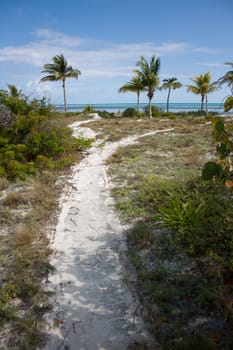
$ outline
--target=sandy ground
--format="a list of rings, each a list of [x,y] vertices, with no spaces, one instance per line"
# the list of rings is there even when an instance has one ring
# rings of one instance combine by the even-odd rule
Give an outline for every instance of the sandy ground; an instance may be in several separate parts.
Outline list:
[[[53,311],[44,317],[48,324],[48,331],[47,343],[43,350],[56,350],[60,349],[79,350],[125,350],[131,343],[144,341],[150,338],[139,312],[140,307],[137,299],[123,282],[124,270],[121,260],[125,247],[124,236],[124,230],[114,209],[114,202],[110,195],[110,188],[106,172],[105,160],[114,152],[119,145],[126,145],[136,141],[136,137],[131,137],[115,143],[108,143],[103,147],[93,146],[86,158],[73,168],[72,174],[60,200],[61,210],[52,245],[55,252],[51,262],[56,271],[50,275],[45,287],[54,293],[51,302],[53,306]],[[84,136],[93,137],[95,133],[87,128],[80,128],[78,122],[72,125],[75,136],[82,132]]]

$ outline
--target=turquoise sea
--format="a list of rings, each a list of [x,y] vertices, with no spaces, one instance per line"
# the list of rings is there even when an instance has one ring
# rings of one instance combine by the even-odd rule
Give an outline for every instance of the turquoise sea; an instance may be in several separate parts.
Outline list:
[[[109,112],[120,112],[128,108],[136,108],[136,103],[104,103],[102,104],[90,104],[94,110],[105,110]],[[200,110],[201,104],[199,103],[169,103],[169,112],[177,112],[196,111]],[[220,113],[224,113],[223,108],[223,103],[209,103],[208,106],[209,111],[217,112]],[[71,112],[76,111],[81,111],[89,104],[67,104],[67,110]],[[156,106],[166,112],[166,103],[152,103]],[[61,112],[64,108],[63,104],[59,105],[56,105],[56,108]],[[140,103],[140,108],[142,111],[144,107],[148,105],[148,103]]]

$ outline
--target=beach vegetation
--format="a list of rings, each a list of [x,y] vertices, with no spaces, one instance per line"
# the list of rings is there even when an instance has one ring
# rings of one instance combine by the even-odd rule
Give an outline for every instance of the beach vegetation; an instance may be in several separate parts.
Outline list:
[[[227,112],[231,110],[232,108],[233,110],[233,96],[228,96],[224,102],[224,111]]]
[[[233,94],[233,62],[226,62],[225,65],[227,65],[231,66],[232,70],[229,71],[225,73],[225,75],[219,78],[218,82],[220,85],[227,84],[230,89],[232,96]]]
[[[233,204],[231,183],[214,179],[208,181],[201,179],[201,172],[206,160],[214,162],[216,142],[232,129],[232,122],[227,120],[215,127],[218,118],[213,123],[213,132],[211,123],[206,123],[206,118],[188,116],[184,118],[177,116],[176,120],[160,120],[158,125],[175,128],[169,132],[140,138],[136,144],[118,149],[109,160],[109,173],[114,184],[113,192],[122,220],[131,224],[127,234],[128,263],[127,267],[130,271],[129,283],[136,289],[143,307],[144,316],[161,347],[165,349],[201,349],[231,347],[233,343],[232,330],[233,311],[232,307],[233,245],[232,238],[233,220],[232,216]],[[226,154],[226,147],[220,147],[216,154],[221,157]],[[145,121],[141,121],[141,128],[145,126]],[[153,119],[153,125],[158,120]]]
[[[86,105],[83,110],[83,113],[93,113],[94,111],[94,109],[92,105]]]
[[[0,176],[12,181],[19,179],[24,180],[28,177],[39,172],[43,169],[60,169],[63,163],[64,166],[75,160],[67,154],[89,147],[92,141],[81,138],[76,138],[72,137],[70,128],[61,126],[60,122],[62,116],[55,114],[51,105],[47,102],[46,98],[29,100],[20,91],[20,94],[14,86],[10,85],[12,92],[4,91],[0,97],[0,103],[7,109],[2,111],[2,122],[10,109],[13,115],[12,119],[0,125]]]
[[[218,84],[219,83],[221,87],[221,85],[226,84],[229,86],[231,93],[231,95],[226,98],[224,102],[224,111],[227,112],[233,109],[233,74],[233,70],[230,70],[223,76],[218,80]],[[233,62],[227,62],[224,64],[229,65],[233,68]]]
[[[147,95],[149,102],[149,116],[150,120],[152,118],[152,114],[151,105],[155,90],[158,88],[159,82],[159,76],[158,76],[160,68],[160,60],[159,58],[155,58],[155,56],[152,56],[149,62],[146,60],[144,56],[141,56],[140,60],[135,64],[139,67],[135,71],[135,72],[142,82],[145,91],[147,91]]]
[[[143,110],[146,115],[149,115],[147,114],[151,113],[152,117],[158,118],[161,117],[162,113],[161,109],[154,105],[146,105]]]
[[[140,94],[143,90],[144,92],[144,84],[140,76],[139,75],[135,75],[130,81],[126,83],[121,87],[118,89],[119,93],[126,92],[135,92],[137,95],[137,112],[139,112],[140,108]]]
[[[69,78],[74,78],[78,79],[78,78],[81,74],[80,70],[76,69],[75,69],[70,65],[68,65],[68,63],[63,54],[59,54],[61,55],[57,55],[52,58],[53,63],[45,64],[42,73],[49,73],[40,80],[42,82],[49,81],[61,81],[62,83],[63,92],[64,104],[64,109],[65,113],[67,111],[66,90],[66,79]]]
[[[131,118],[132,117],[136,117],[138,112],[133,108],[129,108],[125,109],[122,113],[122,117],[127,117]]]
[[[206,72],[208,73],[200,74],[199,76],[195,76],[191,79],[195,85],[188,85],[187,90],[189,92],[191,92],[198,95],[201,95],[201,111],[204,111],[204,102],[205,104],[205,112],[208,117],[208,94],[218,89],[218,84],[215,82],[211,82],[211,76],[210,72]]]
[[[168,90],[167,101],[167,108],[166,110],[168,114],[169,112],[169,105],[171,90],[174,90],[182,87],[182,83],[179,82],[176,77],[171,77],[173,78],[163,79],[163,84],[160,88],[161,90],[166,89]]]

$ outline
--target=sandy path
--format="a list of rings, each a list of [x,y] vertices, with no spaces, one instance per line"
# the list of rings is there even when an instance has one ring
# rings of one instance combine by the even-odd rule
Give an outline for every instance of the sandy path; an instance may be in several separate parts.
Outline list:
[[[125,145],[135,142],[136,137],[130,137],[119,142],[107,144],[102,148],[93,147],[88,156],[73,168],[72,176],[68,187],[64,189],[64,193],[61,199],[61,211],[52,246],[56,253],[51,262],[56,269],[55,273],[50,274],[47,287],[56,294],[52,299],[54,310],[46,316],[46,320],[49,324],[47,344],[44,349],[49,350],[67,349],[72,350],[121,350],[126,349],[129,344],[148,338],[143,321],[137,313],[138,302],[122,281],[123,275],[123,268],[121,264],[121,252],[124,247],[123,228],[114,210],[113,201],[110,196],[105,161],[114,150],[120,145]],[[77,122],[73,127],[77,131],[78,126]]]

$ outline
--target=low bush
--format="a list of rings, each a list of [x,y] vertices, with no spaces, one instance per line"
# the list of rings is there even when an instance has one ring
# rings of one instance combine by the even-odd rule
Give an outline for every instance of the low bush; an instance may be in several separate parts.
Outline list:
[[[161,116],[162,110],[157,107],[158,106],[153,105],[151,106],[152,110],[152,116],[156,118],[162,117]],[[148,105],[144,107],[144,113],[148,115],[149,115],[149,105]]]
[[[108,119],[110,118],[114,118],[115,117],[115,113],[106,111],[98,111],[100,110],[96,111],[100,117]]]
[[[198,256],[200,255],[215,256],[220,263],[222,270],[226,270],[233,271],[233,238],[232,234],[233,226],[233,205],[232,190],[227,188],[224,184],[218,183],[212,184],[200,182],[190,182],[185,187],[182,192],[168,193],[166,197],[166,205],[159,206],[159,220],[173,231],[173,237],[185,251],[192,255]]]
[[[60,123],[60,118],[59,114],[54,114],[52,107],[44,97],[40,100],[35,99],[30,102],[26,98],[14,97],[14,101],[19,108],[16,111],[11,103],[13,98],[5,93],[0,96],[1,103],[12,108],[17,115],[10,127],[1,126],[0,131],[0,176],[10,180],[20,179],[23,180],[29,175],[46,169],[60,169],[70,163],[73,158],[69,157],[68,161],[62,160],[66,154],[82,150],[91,146],[92,139],[85,139],[81,137],[77,139],[73,137],[71,129],[62,125],[65,123]],[[26,106],[24,109],[22,106]]]
[[[128,108],[124,110],[122,114],[122,117],[127,117],[131,118],[132,117],[136,117],[137,115],[137,113],[135,109],[133,108]]]

